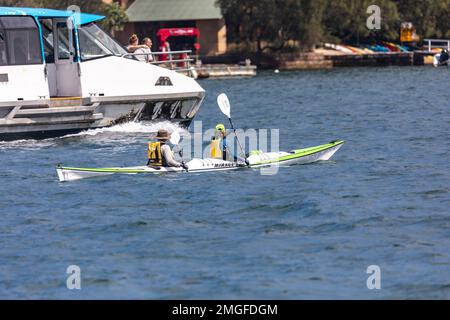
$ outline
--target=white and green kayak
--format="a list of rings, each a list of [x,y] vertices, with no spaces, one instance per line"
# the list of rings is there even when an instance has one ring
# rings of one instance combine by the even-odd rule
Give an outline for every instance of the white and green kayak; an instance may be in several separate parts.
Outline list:
[[[329,143],[319,146],[309,148],[294,150],[287,152],[267,152],[253,151],[247,159],[249,163],[248,167],[245,163],[239,162],[226,161],[218,159],[193,159],[187,163],[188,171],[182,168],[162,167],[159,168],[146,166],[110,168],[83,168],[65,167],[59,164],[56,168],[60,182],[62,182],[109,175],[116,174],[158,174],[187,172],[191,173],[217,171],[231,170],[243,168],[254,168],[273,165],[274,164],[304,164],[329,160],[344,143],[344,141],[333,141]]]
[[[319,161],[327,161],[339,150],[345,141],[333,141],[327,144],[309,148],[294,150],[287,152],[271,152],[265,153],[258,151],[253,151],[247,159],[249,164],[247,165],[241,162],[234,162],[217,159],[193,159],[187,163],[188,169],[169,167],[158,167],[160,168],[146,166],[105,168],[87,168],[65,167],[59,164],[56,169],[60,182],[72,181],[87,178],[103,176],[115,174],[154,174],[177,173],[185,172],[192,173],[218,171],[233,170],[243,168],[254,168],[273,165],[274,164],[307,164]]]

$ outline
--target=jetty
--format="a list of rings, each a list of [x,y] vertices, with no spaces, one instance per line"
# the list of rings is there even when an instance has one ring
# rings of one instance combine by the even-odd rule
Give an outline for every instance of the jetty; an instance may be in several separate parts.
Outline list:
[[[240,65],[218,64],[209,64],[203,65],[195,68],[195,69],[198,74],[198,78],[211,78],[209,77],[217,78],[240,77],[252,77],[257,75],[257,67],[253,65]]]
[[[280,54],[277,58],[278,69],[284,70],[330,69],[336,67],[353,67],[376,66],[418,66],[432,64],[434,56],[446,47],[450,51],[450,40],[444,39],[424,39],[424,45],[419,49],[411,51],[389,52],[371,52],[367,50],[350,47],[359,51],[355,52],[349,50],[335,50],[340,48],[345,49],[345,46],[333,45],[329,45],[324,48],[316,49],[314,52],[304,53]]]

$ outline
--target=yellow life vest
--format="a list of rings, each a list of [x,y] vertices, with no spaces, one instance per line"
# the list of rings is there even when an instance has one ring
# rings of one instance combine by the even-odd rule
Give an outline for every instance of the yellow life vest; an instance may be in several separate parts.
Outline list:
[[[210,146],[210,154],[211,158],[217,159],[221,159],[223,158],[223,154],[221,148],[221,139],[219,138],[213,137],[215,138],[212,138]]]
[[[158,166],[163,166],[163,161],[161,151],[161,142],[151,142],[149,143],[148,144],[148,157],[149,161],[148,163],[149,165]]]

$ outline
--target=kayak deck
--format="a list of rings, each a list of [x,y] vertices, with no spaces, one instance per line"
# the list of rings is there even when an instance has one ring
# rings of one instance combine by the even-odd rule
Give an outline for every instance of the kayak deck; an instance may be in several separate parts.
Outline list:
[[[333,141],[328,144],[313,147],[294,150],[287,152],[275,152],[254,154],[249,157],[248,158],[251,167],[270,165],[276,163],[300,163],[305,164],[314,162],[319,161],[326,161],[330,159],[340,148],[346,141],[338,140],[340,141]]]
[[[334,141],[324,145],[301,149],[293,150],[289,152],[270,152],[266,153],[260,152],[254,152],[246,159],[250,162],[248,166],[243,163],[226,161],[219,159],[193,159],[187,163],[188,171],[182,168],[168,167],[152,167],[146,166],[124,167],[98,168],[89,168],[65,167],[59,164],[56,169],[60,182],[71,181],[87,178],[103,176],[115,174],[154,174],[173,173],[188,172],[193,173],[200,172],[233,170],[246,167],[257,167],[267,166],[277,164],[306,164],[321,161],[329,160],[340,148],[344,143],[344,141]]]

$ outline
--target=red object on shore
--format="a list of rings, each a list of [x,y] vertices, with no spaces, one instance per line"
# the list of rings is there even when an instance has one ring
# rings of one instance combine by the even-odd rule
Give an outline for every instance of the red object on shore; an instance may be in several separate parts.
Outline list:
[[[163,52],[167,52],[167,39],[170,37],[179,37],[183,36],[188,37],[194,37],[198,38],[200,34],[198,29],[196,28],[165,28],[158,30],[157,35],[159,39],[160,47],[160,51]],[[194,46],[197,51],[201,48],[198,42],[197,41],[194,45]],[[165,55],[161,55],[160,60],[167,60],[167,55],[163,54]]]

